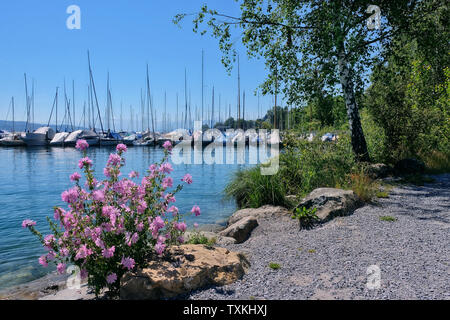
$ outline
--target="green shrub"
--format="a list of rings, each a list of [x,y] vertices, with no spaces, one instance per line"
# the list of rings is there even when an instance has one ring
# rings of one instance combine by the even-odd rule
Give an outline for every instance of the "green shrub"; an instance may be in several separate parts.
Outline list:
[[[295,211],[292,216],[292,219],[297,219],[299,222],[299,227],[300,229],[305,228],[309,228],[313,226],[319,219],[316,214],[317,208],[309,209],[305,207],[300,208],[296,208]]]
[[[380,191],[376,193],[377,198],[389,198],[389,194],[387,192],[383,191]]]
[[[397,218],[390,216],[382,216],[378,218],[382,221],[393,222],[397,221]]]
[[[271,262],[270,262],[268,266],[270,266],[268,267],[274,270],[277,270],[281,268],[281,265],[277,263]]]
[[[234,198],[239,208],[257,208],[263,205],[269,204],[285,206],[289,206],[289,202],[285,199],[286,193],[285,186],[280,178],[280,172],[275,175],[261,175],[260,170],[260,166],[255,167],[250,169],[239,171],[236,173],[233,179],[225,188],[225,194],[227,198]]]
[[[194,232],[189,238],[189,240],[185,243],[190,244],[201,244],[205,245],[210,246],[214,245],[216,242],[216,238],[213,238],[209,239],[205,236],[199,232]]]

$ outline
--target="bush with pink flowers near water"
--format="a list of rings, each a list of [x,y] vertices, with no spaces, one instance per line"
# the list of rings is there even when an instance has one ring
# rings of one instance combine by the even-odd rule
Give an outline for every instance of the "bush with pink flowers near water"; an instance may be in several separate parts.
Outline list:
[[[54,207],[54,221],[47,217],[53,234],[43,236],[35,227],[36,222],[26,219],[21,226],[27,228],[40,239],[48,254],[39,257],[39,263],[46,268],[50,262],[56,264],[58,273],[65,273],[68,265],[73,264],[79,267],[81,276],[87,278],[89,287],[98,295],[106,287],[111,296],[119,295],[121,278],[126,272],[145,267],[148,262],[157,255],[163,255],[168,247],[182,243],[186,225],[182,220],[183,216],[174,205],[176,193],[183,189],[183,184],[171,189],[173,181],[169,176],[173,169],[167,159],[173,146],[165,145],[165,157],[158,163],[150,165],[146,174],[139,183],[131,180],[140,176],[134,170],[129,178],[119,179],[125,161],[124,154],[127,150],[125,145],[119,144],[116,149],[116,153],[111,154],[103,171],[107,179],[100,182],[95,179],[93,173],[93,161],[87,157],[86,150],[88,146],[83,140],[79,140],[76,148],[83,152],[83,157],[79,162],[79,168],[84,170],[86,181],[83,187],[80,174],[74,173],[69,177],[76,185],[62,193],[62,200],[68,204],[68,209]],[[200,209],[195,205],[189,214],[200,215]],[[192,177],[188,174],[181,180],[188,184],[192,183]]]

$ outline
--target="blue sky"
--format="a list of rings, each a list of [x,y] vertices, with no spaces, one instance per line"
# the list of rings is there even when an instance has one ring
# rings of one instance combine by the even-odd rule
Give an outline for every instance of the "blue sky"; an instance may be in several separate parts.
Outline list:
[[[64,79],[71,93],[71,82],[75,81],[75,97],[77,109],[77,123],[82,112],[82,103],[86,100],[88,80],[87,52],[89,48],[100,107],[104,108],[106,101],[106,80],[108,70],[111,78],[113,104],[115,115],[119,116],[121,100],[124,106],[124,118],[128,118],[130,104],[136,110],[140,110],[140,89],[145,87],[145,67],[148,62],[155,105],[162,113],[164,102],[164,90],[168,93],[168,110],[174,112],[176,92],[180,94],[180,107],[184,91],[184,68],[187,67],[188,83],[192,97],[192,108],[201,107],[201,50],[205,49],[205,104],[211,104],[211,89],[215,86],[216,97],[221,94],[222,104],[231,102],[234,113],[237,97],[237,77],[235,68],[230,78],[221,62],[217,41],[209,35],[202,36],[192,32],[192,22],[187,18],[180,29],[171,22],[176,13],[195,13],[205,1],[189,0],[160,1],[156,0],[111,1],[99,0],[57,0],[35,1],[16,0],[0,2],[0,115],[0,119],[5,119],[11,97],[14,96],[16,103],[16,120],[25,120],[25,104],[24,73],[27,73],[30,89],[31,79],[35,80],[36,87],[35,102],[35,122],[47,122],[56,87],[62,88]],[[267,74],[262,60],[248,60],[243,49],[239,44],[241,60],[241,88],[246,90],[246,107],[256,114],[257,98],[252,94]],[[74,4],[81,8],[81,30],[68,30],[65,22],[69,16],[66,12],[67,7]],[[227,13],[237,15],[239,11],[238,4],[232,0],[208,0],[207,5]],[[263,97],[260,104],[266,110],[271,106],[272,97]]]

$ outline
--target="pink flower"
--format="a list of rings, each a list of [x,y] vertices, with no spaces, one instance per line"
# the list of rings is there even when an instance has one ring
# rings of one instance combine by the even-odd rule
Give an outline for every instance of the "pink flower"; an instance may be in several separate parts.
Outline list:
[[[41,256],[39,259],[39,263],[44,267],[48,267],[48,262],[46,256],[44,255],[45,256]]]
[[[23,221],[22,224],[22,228],[30,227],[36,225],[36,222],[32,220],[28,219],[27,219]]]
[[[117,278],[117,277],[116,273],[112,273],[108,275],[106,279],[106,280],[108,284],[112,284],[112,283],[116,282]]]
[[[184,222],[179,223],[175,222],[174,225],[175,229],[176,229],[182,232],[186,231],[187,226],[186,225]]]
[[[168,210],[168,212],[171,212],[173,216],[176,216],[177,215],[179,211],[177,207],[175,206],[171,206]]]
[[[169,151],[173,150],[172,149],[172,143],[170,141],[166,141],[163,145],[163,148]]]
[[[163,252],[166,246],[165,244],[161,242],[157,242],[157,243],[154,248],[156,252],[158,255],[162,255]]]
[[[139,173],[135,171],[131,171],[129,175],[129,178],[134,178],[139,177]]]
[[[110,154],[109,158],[107,162],[107,165],[115,165],[115,166],[119,164],[120,164],[120,163],[122,159],[119,155],[115,154]]]
[[[86,245],[82,245],[78,250],[76,256],[75,255],[75,260],[83,259],[87,257],[92,254],[92,250],[87,248],[87,246]]]
[[[165,178],[164,178],[162,182],[162,186],[164,189],[171,188],[173,185],[173,179],[171,177],[167,177]]]
[[[191,211],[194,215],[195,213],[195,216],[199,216],[201,212],[199,207],[196,205],[194,206],[193,207]]]
[[[92,194],[94,200],[97,201],[103,202],[105,198],[105,195],[104,190],[95,190]]]
[[[81,151],[82,151],[86,150],[89,146],[89,145],[86,140],[80,139],[78,140],[77,140],[75,148]]]
[[[62,263],[59,263],[57,266],[57,272],[60,274],[64,274],[66,269],[66,264]]]
[[[182,181],[186,182],[188,184],[192,184],[193,180],[192,181],[192,176],[190,174],[186,174],[182,179]]]
[[[194,228],[198,228],[199,224],[198,226],[198,223],[194,223],[193,227],[194,225]]]
[[[77,172],[73,173],[70,177],[70,180],[74,182],[75,181],[79,181],[81,177],[81,175]]]
[[[112,248],[106,249],[106,248],[102,250],[102,254],[105,258],[109,258],[113,257],[115,250],[115,246],[110,247]]]
[[[78,189],[75,187],[65,191],[61,194],[62,201],[69,203],[73,203],[78,199],[79,195]]]
[[[123,144],[118,144],[116,148],[117,152],[126,152],[127,150],[127,146]]]
[[[111,172],[110,168],[106,167],[103,169],[104,176],[105,175],[107,177],[111,177]]]
[[[136,229],[139,233],[140,232],[143,230],[144,226],[143,222],[140,222],[140,223],[136,225]]]
[[[87,157],[83,157],[85,158],[80,159],[78,165],[80,169],[83,169],[84,166],[88,167],[92,166],[92,160]]]
[[[174,170],[173,169],[170,163],[162,163],[159,169],[160,174],[161,173],[170,173]]]
[[[185,241],[183,236],[179,236],[177,239],[178,242],[180,243],[184,243],[184,241]]]
[[[59,251],[61,256],[64,257],[68,256],[69,252],[70,251],[66,248],[64,247],[59,250],[61,251]]]
[[[132,270],[134,267],[135,266],[135,262],[133,258],[128,257],[126,258],[122,258],[121,264],[126,268],[129,270]]]

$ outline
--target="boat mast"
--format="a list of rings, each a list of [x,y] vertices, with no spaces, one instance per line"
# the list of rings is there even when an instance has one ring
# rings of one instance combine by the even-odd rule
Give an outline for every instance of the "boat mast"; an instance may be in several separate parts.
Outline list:
[[[75,101],[74,84],[74,79],[72,82],[72,99],[73,97],[72,101],[73,115],[73,122],[76,129],[76,125],[75,110]]]
[[[89,50],[88,53],[88,60],[90,79],[90,84],[92,88],[95,98],[96,105],[99,119],[101,127],[102,132],[104,132],[103,124],[102,123],[98,101],[96,92],[95,85],[92,73],[92,71],[90,63],[90,59]],[[91,99],[92,97],[92,92],[91,94]],[[95,122],[94,125],[95,127]]]
[[[28,131],[28,127],[30,115],[30,108],[28,92],[27,84],[27,80],[26,73],[24,73],[25,85],[26,99],[27,119],[25,129],[25,131]]]
[[[239,54],[238,56],[238,129],[240,129],[240,97],[240,67]]]
[[[12,116],[13,122],[12,129],[14,135],[15,132],[15,123],[14,108],[14,97],[12,97]]]
[[[149,80],[148,63],[147,66],[147,79],[146,77],[147,85],[147,107],[151,109],[150,110],[152,117],[152,124],[153,138],[156,139],[155,134],[155,123],[153,113],[153,103],[151,100],[150,87]]]
[[[243,128],[245,131],[245,89],[243,92]]]
[[[187,96],[187,80],[186,67],[185,70],[185,113],[184,118],[185,116],[184,121],[184,129],[186,129],[187,123],[187,114],[188,110],[186,109],[188,109]]]
[[[211,119],[210,125],[211,123],[210,127],[211,129],[213,128],[214,116],[214,87],[213,85],[212,94],[212,104],[211,117],[210,121]]]
[[[202,95],[201,116],[201,120],[203,126],[204,113],[203,115],[204,109],[204,50],[202,50]]]

